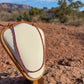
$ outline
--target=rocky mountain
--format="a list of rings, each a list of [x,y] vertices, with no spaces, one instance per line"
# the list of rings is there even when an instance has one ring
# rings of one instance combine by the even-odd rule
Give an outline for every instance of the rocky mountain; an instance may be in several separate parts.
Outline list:
[[[17,4],[9,3],[0,3],[0,10],[1,8],[4,9],[18,9],[25,10],[29,10],[33,8],[30,6]]]

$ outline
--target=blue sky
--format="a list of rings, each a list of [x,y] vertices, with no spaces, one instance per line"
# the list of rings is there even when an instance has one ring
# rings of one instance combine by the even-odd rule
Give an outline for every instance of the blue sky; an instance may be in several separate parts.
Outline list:
[[[48,8],[57,7],[58,6],[57,3],[58,0],[0,0],[0,3],[13,3],[24,4],[35,7],[39,8],[48,7]],[[84,4],[84,0],[80,0],[79,1],[82,1]],[[84,8],[83,8],[79,10],[84,10]],[[74,1],[78,1],[78,0],[74,0]]]

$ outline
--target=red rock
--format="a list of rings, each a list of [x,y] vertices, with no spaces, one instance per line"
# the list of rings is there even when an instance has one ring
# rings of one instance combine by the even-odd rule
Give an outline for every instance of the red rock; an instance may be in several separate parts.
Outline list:
[[[34,23],[38,26],[43,30],[45,34],[46,46],[46,61],[46,69],[43,77],[44,79],[44,84],[79,84],[79,82],[83,84],[84,82],[84,27],[76,27],[70,26],[58,25],[46,23],[37,22],[39,23]],[[0,84],[22,84],[27,83],[24,78],[23,78],[19,76],[23,76],[21,74],[16,67],[6,52],[0,42],[0,73],[9,73],[9,76],[4,76],[1,78],[0,79]],[[4,22],[0,22],[0,24],[4,24],[6,27],[9,22]],[[0,33],[2,29],[2,28],[0,25]],[[16,23],[14,22],[10,22],[11,23]],[[9,77],[11,78],[8,78]],[[5,78],[7,79],[4,79]]]

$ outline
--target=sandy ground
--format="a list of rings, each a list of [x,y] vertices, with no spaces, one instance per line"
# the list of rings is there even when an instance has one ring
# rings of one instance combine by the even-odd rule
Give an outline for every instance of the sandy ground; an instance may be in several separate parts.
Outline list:
[[[84,28],[82,27],[75,27],[71,26],[57,25],[45,23],[34,23],[38,26],[44,31],[46,43],[46,56],[45,58],[46,68],[45,72],[43,76],[44,80],[44,84],[84,84]],[[0,84],[28,84],[28,81],[24,78],[22,76],[16,67],[13,63],[4,49],[1,44],[1,41],[0,44]],[[15,23],[13,22],[0,22],[1,25],[2,23],[5,27],[8,23]],[[3,28],[4,27],[0,26],[0,33]]]

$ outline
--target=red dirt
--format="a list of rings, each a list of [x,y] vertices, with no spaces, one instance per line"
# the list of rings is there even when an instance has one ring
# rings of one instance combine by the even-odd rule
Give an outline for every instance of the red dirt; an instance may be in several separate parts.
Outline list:
[[[44,31],[46,43],[46,61],[45,59],[46,65],[46,69],[43,77],[44,79],[45,84],[84,84],[84,28],[82,27],[75,27],[71,26],[57,25],[45,23],[34,23],[38,26]],[[11,60],[8,55],[5,51],[0,42],[0,84],[24,84],[25,80],[26,79],[19,77],[22,76]],[[9,23],[7,22],[0,22],[0,24],[2,24],[6,26]],[[0,32],[3,29],[1,25],[0,27]],[[11,23],[15,23],[13,22],[8,22]],[[24,82],[21,82],[22,81]]]

